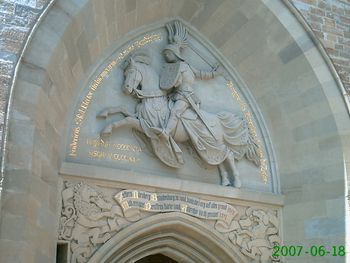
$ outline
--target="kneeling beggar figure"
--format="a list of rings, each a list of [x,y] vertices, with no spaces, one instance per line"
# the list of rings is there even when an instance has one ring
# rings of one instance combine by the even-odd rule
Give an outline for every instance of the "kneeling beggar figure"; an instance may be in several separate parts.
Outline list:
[[[183,152],[177,143],[190,143],[203,161],[210,165],[217,165],[220,173],[222,185],[241,187],[241,183],[235,161],[245,157],[256,165],[259,166],[258,145],[249,129],[245,120],[241,115],[228,112],[220,112],[215,114],[202,110],[200,101],[194,92],[193,85],[196,79],[207,80],[220,77],[223,71],[215,66],[214,70],[208,72],[196,69],[184,58],[183,51],[188,47],[186,27],[179,21],[175,21],[166,25],[169,42],[162,51],[165,62],[159,76],[151,64],[151,58],[145,50],[133,53],[127,58],[123,66],[125,79],[122,88],[126,93],[141,100],[136,107],[136,113],[130,113],[120,106],[107,108],[100,113],[97,117],[106,117],[110,114],[121,113],[125,115],[125,119],[108,124],[101,132],[101,137],[109,136],[113,130],[123,126],[128,126],[145,135],[151,146],[153,153],[165,164],[171,167],[178,168],[184,165]]]

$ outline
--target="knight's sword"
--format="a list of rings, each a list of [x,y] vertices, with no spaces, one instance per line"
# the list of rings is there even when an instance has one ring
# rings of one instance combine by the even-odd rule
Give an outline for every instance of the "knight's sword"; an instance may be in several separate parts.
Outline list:
[[[188,42],[188,47],[197,55],[208,65],[209,65],[212,70],[213,71],[217,70],[220,66],[220,64],[218,62],[212,63],[209,58],[205,56],[193,45],[189,43]],[[226,71],[225,71],[220,75],[227,81],[231,80],[230,79],[228,76]]]
[[[192,98],[190,94],[187,98],[188,101],[192,108],[196,113],[203,123],[215,140],[218,140],[215,135],[211,128],[206,122],[202,114]]]

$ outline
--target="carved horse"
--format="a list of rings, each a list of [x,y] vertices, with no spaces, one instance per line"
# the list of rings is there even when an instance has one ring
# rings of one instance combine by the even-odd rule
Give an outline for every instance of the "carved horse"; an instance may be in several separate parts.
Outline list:
[[[176,129],[170,137],[170,142],[162,142],[154,131],[156,127],[161,129],[165,127],[170,113],[171,102],[169,100],[166,92],[160,89],[159,84],[159,77],[155,70],[150,65],[150,61],[133,56],[128,60],[127,65],[124,69],[124,76],[123,91],[140,99],[141,101],[136,107],[136,113],[130,113],[122,107],[111,107],[102,111],[97,117],[106,117],[111,114],[122,113],[126,118],[109,124],[101,131],[101,137],[109,136],[114,128],[115,129],[126,126],[145,134],[152,143],[153,150],[162,161],[169,166],[178,167],[184,162],[181,158],[181,150],[176,143],[190,142],[194,147],[199,155],[205,162],[218,167],[221,177],[221,184],[227,186],[241,187],[241,182],[239,177],[239,173],[235,164],[235,159],[240,159],[244,156],[258,166],[259,160],[257,152],[258,146],[248,128],[244,119],[237,115],[225,112],[214,114],[203,111],[200,111],[210,126],[216,138],[210,133],[202,121],[193,110],[187,109],[180,117]],[[168,155],[174,158],[165,158],[164,155]],[[168,161],[178,158],[174,162]]]

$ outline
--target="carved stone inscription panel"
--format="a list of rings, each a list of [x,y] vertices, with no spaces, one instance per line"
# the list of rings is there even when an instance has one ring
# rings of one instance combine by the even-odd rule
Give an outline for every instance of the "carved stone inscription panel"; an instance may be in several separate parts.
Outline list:
[[[281,242],[279,235],[280,228],[277,209],[268,209],[256,205],[248,206],[229,204],[224,202],[205,200],[192,196],[167,192],[150,192],[124,189],[120,190],[102,189],[92,185],[81,182],[77,183],[66,182],[62,191],[62,206],[58,239],[70,243],[70,262],[75,263],[87,262],[96,251],[106,242],[120,231],[135,222],[159,213],[181,212],[203,221],[211,227],[212,231],[220,233],[227,243],[238,248],[240,252],[248,261],[261,262],[280,262],[279,258],[272,258],[272,247]]]
[[[74,110],[67,146],[66,161],[130,170],[156,175],[237,187],[249,188],[261,191],[272,191],[272,186],[266,154],[258,123],[254,118],[251,110],[240,93],[238,86],[222,62],[203,43],[189,26],[176,20],[153,28],[148,32],[140,32],[138,36],[117,47],[91,75],[82,88],[79,99]]]

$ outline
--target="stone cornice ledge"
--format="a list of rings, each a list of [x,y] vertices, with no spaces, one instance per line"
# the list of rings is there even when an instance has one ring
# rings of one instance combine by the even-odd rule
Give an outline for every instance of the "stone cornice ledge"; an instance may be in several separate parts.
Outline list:
[[[81,164],[69,162],[63,162],[60,170],[60,174],[64,179],[77,178],[74,180],[81,180],[85,179],[93,182],[100,186],[122,188],[140,189],[150,191],[164,191],[179,192],[198,195],[206,198],[222,200],[223,198],[228,199],[232,199],[233,202],[248,203],[252,202],[266,205],[279,206],[283,206],[284,202],[284,195],[263,192],[259,192],[246,189],[239,189],[217,185],[199,182],[159,176],[150,174],[145,174],[130,170],[125,170]]]

